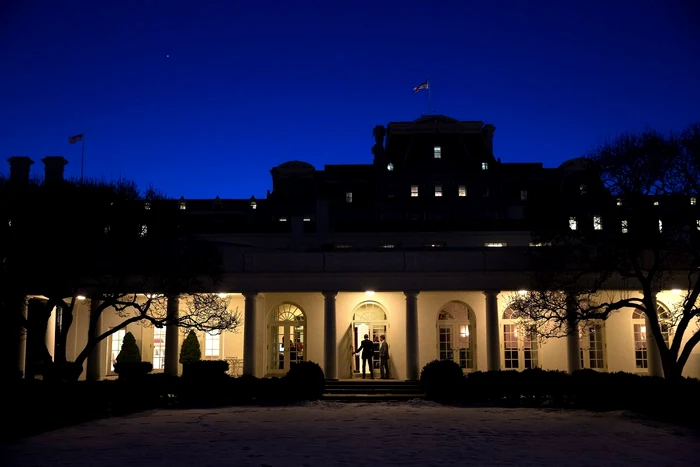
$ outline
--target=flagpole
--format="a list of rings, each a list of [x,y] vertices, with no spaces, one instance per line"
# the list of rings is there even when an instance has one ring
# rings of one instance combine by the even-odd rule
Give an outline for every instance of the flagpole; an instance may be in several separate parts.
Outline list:
[[[83,131],[81,141],[82,141],[82,145],[81,164],[81,173],[80,180],[81,184],[83,183],[84,171],[84,156],[85,138],[85,134]]]

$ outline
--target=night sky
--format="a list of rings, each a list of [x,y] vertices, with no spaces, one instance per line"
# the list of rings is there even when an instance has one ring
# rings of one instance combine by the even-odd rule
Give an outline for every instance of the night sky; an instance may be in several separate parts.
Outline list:
[[[495,155],[505,162],[542,161],[548,168],[581,155],[610,136],[651,126],[666,132],[700,119],[700,3],[693,0],[523,1],[356,1],[332,0],[264,1],[0,0],[0,152],[3,174],[8,172],[7,157],[24,154],[35,159],[34,174],[44,171],[39,159],[49,154],[68,158],[67,176],[79,176],[81,144],[68,145],[68,137],[85,131],[85,175],[108,179],[127,177],[144,186],[151,184],[174,198],[263,197],[271,185],[269,169],[287,160],[304,160],[321,169],[324,164],[371,163],[372,127],[392,121],[410,121],[428,112],[428,93],[411,91],[430,75],[433,111],[462,120],[482,120],[495,125]]]

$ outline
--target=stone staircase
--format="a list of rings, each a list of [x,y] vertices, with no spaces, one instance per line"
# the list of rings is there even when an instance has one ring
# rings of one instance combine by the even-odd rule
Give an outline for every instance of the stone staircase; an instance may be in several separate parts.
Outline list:
[[[392,380],[370,379],[355,379],[351,380],[326,381],[325,393],[322,400],[332,401],[353,402],[371,402],[404,401],[414,399],[423,399],[425,395],[418,382]]]

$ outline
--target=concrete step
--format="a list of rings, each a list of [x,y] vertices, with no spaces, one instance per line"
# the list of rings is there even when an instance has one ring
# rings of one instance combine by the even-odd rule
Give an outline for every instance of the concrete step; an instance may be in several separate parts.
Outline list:
[[[366,379],[364,380],[354,380],[332,381],[326,382],[325,394],[324,399],[327,397],[335,397],[342,400],[352,400],[366,396],[373,400],[378,398],[385,400],[389,398],[404,400],[408,400],[412,398],[424,398],[423,390],[417,382]]]
[[[424,399],[426,394],[417,394],[324,394],[322,400],[326,401],[354,403],[381,402],[403,402],[415,399]]]

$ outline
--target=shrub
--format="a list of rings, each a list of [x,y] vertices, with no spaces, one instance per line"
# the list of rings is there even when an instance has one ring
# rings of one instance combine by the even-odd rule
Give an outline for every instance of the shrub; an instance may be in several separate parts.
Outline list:
[[[317,400],[321,398],[325,390],[325,377],[322,369],[317,363],[310,361],[296,363],[283,378],[284,393],[293,400],[297,401],[306,400]]]
[[[190,330],[181,347],[179,362],[184,365],[192,364],[201,360],[201,350],[199,341],[194,330]]]
[[[137,363],[141,362],[141,355],[137,344],[135,338],[131,332],[127,332],[124,337],[121,349],[116,359],[116,363]]]
[[[426,398],[430,400],[448,401],[454,399],[460,392],[460,390],[463,386],[464,378],[462,370],[456,362],[448,360],[433,360],[424,366],[421,372],[420,379],[420,383],[426,393]]]
[[[114,365],[114,372],[118,374],[120,379],[136,379],[144,376],[152,371],[153,367],[151,362],[116,362]]]
[[[198,379],[207,380],[227,378],[228,376],[229,363],[224,360],[201,360],[190,364],[188,370],[188,376]]]

